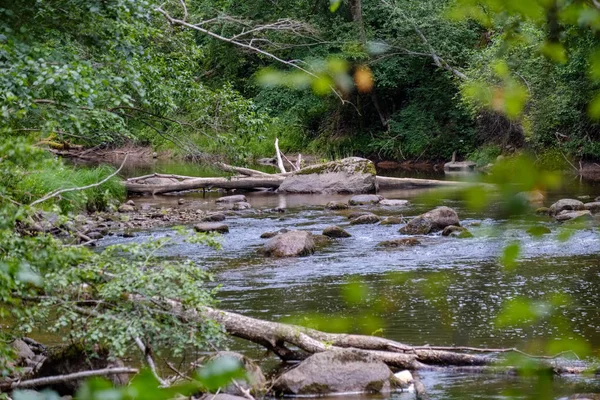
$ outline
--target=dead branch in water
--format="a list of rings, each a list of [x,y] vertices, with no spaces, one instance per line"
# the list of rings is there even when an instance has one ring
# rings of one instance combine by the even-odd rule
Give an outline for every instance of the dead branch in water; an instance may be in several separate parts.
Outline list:
[[[75,373],[27,380],[7,383],[0,383],[0,391],[8,391],[16,389],[27,389],[45,386],[77,380],[90,377],[115,375],[120,374],[136,374],[140,371],[138,369],[122,367],[123,368],[110,368],[95,370],[83,371]]]

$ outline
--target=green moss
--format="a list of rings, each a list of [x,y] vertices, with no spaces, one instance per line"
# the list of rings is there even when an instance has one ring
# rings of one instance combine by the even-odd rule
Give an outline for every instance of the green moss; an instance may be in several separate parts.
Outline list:
[[[325,384],[315,383],[302,387],[299,391],[298,394],[327,394],[332,392],[329,386]]]
[[[381,392],[385,382],[381,380],[377,380],[379,381],[372,381],[368,383],[365,389],[367,393],[377,393]]]
[[[304,175],[328,173],[344,172],[351,173],[358,173],[376,175],[376,170],[375,165],[370,161],[365,159],[360,161],[341,160],[315,165],[304,168],[296,173],[298,175]]]

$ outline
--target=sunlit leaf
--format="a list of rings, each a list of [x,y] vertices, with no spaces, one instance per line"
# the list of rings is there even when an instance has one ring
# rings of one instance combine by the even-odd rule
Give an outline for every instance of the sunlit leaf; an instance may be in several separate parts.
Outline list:
[[[346,302],[351,305],[362,304],[366,302],[369,294],[369,290],[367,286],[360,280],[353,280],[346,284],[342,288],[342,295]]]
[[[554,62],[561,64],[565,64],[568,60],[567,57],[567,53],[565,47],[561,43],[553,42],[546,42],[540,47],[540,52],[545,56]]]
[[[516,266],[516,261],[521,252],[521,248],[520,243],[516,242],[508,245],[504,248],[503,253],[500,260],[501,264],[508,270],[514,269]]]
[[[497,327],[516,326],[532,322],[537,319],[537,314],[533,308],[532,305],[527,299],[518,298],[512,300],[505,304],[501,312],[496,319],[495,323]]]
[[[374,83],[373,76],[372,72],[368,66],[360,66],[355,72],[354,76],[354,80],[358,91],[362,93],[366,93],[370,92],[373,88]]]
[[[600,95],[596,95],[590,103],[589,102],[588,109],[588,113],[591,118],[596,119],[600,119]]]
[[[215,391],[230,384],[235,379],[244,379],[246,375],[244,368],[240,360],[234,357],[226,356],[222,356],[211,361],[197,371],[196,378],[210,391]]]
[[[342,2],[342,0],[330,0],[330,7],[329,7],[331,12],[335,12],[340,6]]]

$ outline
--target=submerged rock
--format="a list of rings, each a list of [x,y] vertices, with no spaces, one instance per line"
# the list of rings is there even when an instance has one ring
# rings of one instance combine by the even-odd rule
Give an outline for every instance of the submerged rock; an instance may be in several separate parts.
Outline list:
[[[349,220],[353,220],[359,217],[366,215],[376,215],[372,213],[365,211],[357,211],[349,214],[347,216]]]
[[[406,222],[403,217],[390,216],[392,217],[388,217],[381,221],[380,225],[398,225],[402,224]]]
[[[236,211],[247,210],[245,209],[250,209],[253,207],[247,202],[236,202],[235,204],[234,202],[232,209]]]
[[[226,358],[232,359],[239,363],[240,367],[245,370],[247,379],[241,380],[236,380],[238,385],[231,384],[224,388],[220,388],[220,392],[231,397],[240,396],[245,395],[241,389],[249,391],[252,394],[259,395],[265,392],[267,381],[260,367],[256,363],[239,353],[228,351],[220,351],[211,357],[211,361]]]
[[[261,234],[260,238],[265,239],[269,239],[279,234],[289,232],[289,230],[287,229],[282,229],[278,231],[272,231]]]
[[[572,221],[576,220],[580,221],[587,220],[591,220],[592,216],[591,212],[587,210],[577,211],[567,211],[565,210],[555,216],[555,219],[560,222]]]
[[[286,177],[278,189],[278,192],[301,193],[372,193],[377,190],[376,173],[374,164],[370,161],[362,158],[354,157],[344,159],[307,167],[293,173]]]
[[[411,220],[404,226],[399,229],[399,233],[410,235],[423,235],[427,234],[432,231],[433,227],[431,221],[420,216]]]
[[[394,207],[406,207],[410,205],[410,202],[407,200],[386,199],[384,199],[379,202],[379,205],[383,206]]]
[[[196,224],[194,227],[195,230],[200,233],[204,233],[215,232],[224,234],[229,232],[229,228],[228,225],[222,223],[214,222],[204,222],[202,223]]]
[[[247,202],[246,196],[242,195],[232,195],[230,196],[225,196],[221,197],[216,200],[217,203],[230,203]]]
[[[585,210],[584,203],[579,200],[571,199],[561,199],[555,203],[550,206],[549,210],[549,214],[553,215],[557,215],[563,211],[578,211]]]
[[[344,210],[349,208],[349,206],[347,203],[343,202],[335,201],[330,201],[326,206],[327,209],[334,210]]]
[[[535,210],[536,214],[543,215],[549,215],[550,213],[550,208],[546,207],[540,207]]]
[[[380,221],[380,217],[374,214],[365,214],[351,220],[351,225],[371,224],[375,224],[379,222]]]
[[[378,246],[383,247],[391,248],[396,247],[410,247],[420,245],[421,243],[422,242],[415,238],[398,238],[400,239],[395,239],[379,243]]]
[[[320,234],[322,235],[316,234],[318,235],[313,235],[313,238],[315,245],[316,248],[322,248],[327,246],[333,243],[333,239],[331,237],[327,236]]]
[[[336,350],[316,353],[300,363],[297,367],[281,375],[274,383],[273,390],[277,395],[294,395],[317,396],[330,394],[351,393],[386,393],[399,386],[400,382],[386,364],[367,355],[350,350]]]
[[[225,220],[226,216],[222,213],[211,213],[202,217],[201,220],[203,222],[221,222]]]
[[[350,234],[346,231],[340,227],[336,226],[330,226],[326,228],[325,228],[322,233],[323,235],[332,238],[344,238],[351,237],[351,234]]]
[[[458,226],[451,225],[446,227],[445,227],[442,232],[442,236],[449,236],[462,238],[466,238],[474,236],[466,229],[466,228]]]
[[[351,198],[348,203],[354,206],[359,205],[363,205],[376,204],[383,200],[383,197],[378,195],[356,195]]]
[[[296,230],[280,234],[270,239],[264,246],[262,251],[266,256],[281,257],[289,257],[311,255],[315,249],[315,243],[313,239],[313,235],[309,232]]]

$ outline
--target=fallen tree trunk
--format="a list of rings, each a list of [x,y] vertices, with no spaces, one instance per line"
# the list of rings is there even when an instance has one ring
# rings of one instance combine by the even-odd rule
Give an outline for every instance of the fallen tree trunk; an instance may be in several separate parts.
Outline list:
[[[228,166],[223,170],[234,172],[243,173],[247,176],[202,178],[185,176],[173,175],[154,174],[131,178],[126,181],[125,185],[128,191],[134,193],[160,194],[165,193],[199,189],[210,189],[214,188],[227,189],[254,190],[262,188],[277,189],[285,178],[285,174],[269,174],[252,170]],[[376,181],[380,190],[393,189],[406,189],[440,187],[463,187],[473,184],[468,182],[446,181],[406,178],[394,178],[377,176]],[[156,177],[169,178],[173,181],[163,184],[155,184],[143,183],[149,178]]]
[[[162,184],[150,184],[142,183],[144,179],[140,178],[133,178],[126,181],[125,186],[129,192],[140,193],[158,194],[198,189],[210,189],[214,188],[231,189],[253,190],[261,188],[278,188],[285,178],[281,176],[273,175],[264,175],[266,176],[238,177],[240,176],[215,178],[196,178],[171,176],[171,178],[180,180]]]

